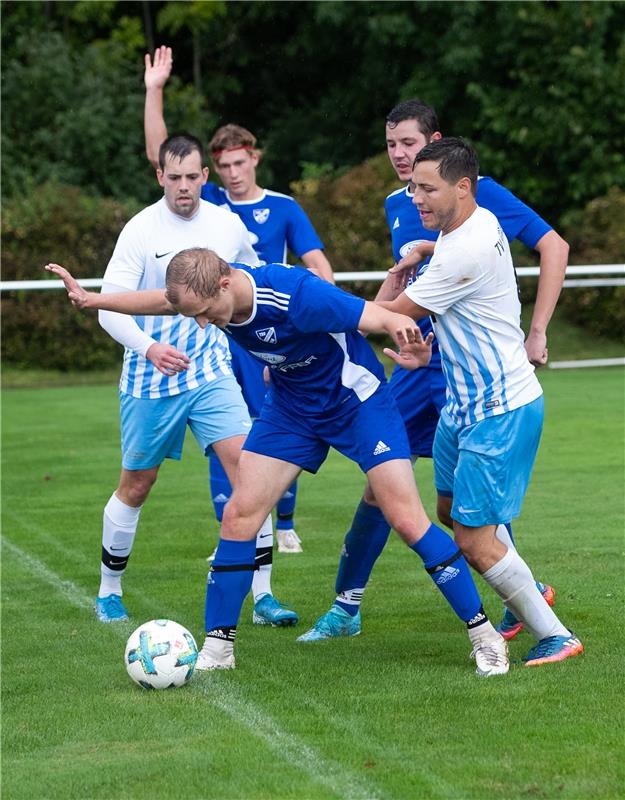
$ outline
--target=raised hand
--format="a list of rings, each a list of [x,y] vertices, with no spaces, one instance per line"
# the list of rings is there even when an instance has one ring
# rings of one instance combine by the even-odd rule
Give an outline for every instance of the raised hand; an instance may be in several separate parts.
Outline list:
[[[50,263],[44,267],[46,270],[55,274],[63,281],[68,297],[74,306],[80,309],[87,307],[88,303],[89,293],[85,291],[67,269],[55,263]]]
[[[172,50],[170,47],[162,46],[157,48],[154,53],[154,57],[152,62],[149,53],[145,55],[145,67],[144,80],[146,89],[162,89],[165,85],[170,75],[173,63]]]

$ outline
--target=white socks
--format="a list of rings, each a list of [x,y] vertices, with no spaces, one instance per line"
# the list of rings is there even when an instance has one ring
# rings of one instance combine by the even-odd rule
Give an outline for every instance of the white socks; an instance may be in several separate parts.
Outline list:
[[[568,636],[569,632],[546,602],[537,587],[531,571],[516,550],[508,549],[506,555],[492,567],[481,575],[484,579],[502,599],[504,603],[517,618],[522,621],[529,632],[538,640],[557,635]]]
[[[123,503],[114,492],[104,509],[103,520],[102,545],[101,580],[98,596],[103,597],[113,594],[122,595],[121,578],[125,570],[133,545],[140,514],[142,507],[131,507]]]
[[[502,524],[499,524],[496,529],[495,534],[498,540],[502,542],[507,548],[516,551],[516,548],[512,539],[506,526]]]
[[[257,533],[256,542],[256,563],[257,569],[254,571],[252,583],[252,592],[255,603],[260,596],[266,594],[272,594],[271,585],[271,580],[273,549],[273,528],[271,514],[266,519]]]

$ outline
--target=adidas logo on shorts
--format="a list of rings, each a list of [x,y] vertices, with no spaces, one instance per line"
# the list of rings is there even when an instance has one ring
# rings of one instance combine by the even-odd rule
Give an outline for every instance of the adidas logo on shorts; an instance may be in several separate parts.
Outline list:
[[[383,453],[390,451],[390,447],[380,440],[377,444],[373,452],[373,456],[377,456]]]

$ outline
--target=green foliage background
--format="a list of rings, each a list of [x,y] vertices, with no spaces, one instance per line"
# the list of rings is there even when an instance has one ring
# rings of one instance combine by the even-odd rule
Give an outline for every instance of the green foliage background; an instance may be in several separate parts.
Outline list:
[[[51,259],[65,264],[82,276],[101,276],[122,223],[141,205],[155,201],[161,193],[145,157],[143,133],[143,54],[164,42],[174,49],[174,74],[166,90],[166,118],[170,130],[189,130],[207,140],[216,126],[233,120],[254,130],[264,151],[259,178],[262,185],[294,193],[308,210],[325,243],[336,271],[385,268],[391,261],[382,202],[398,184],[384,150],[384,116],[399,100],[417,96],[437,107],[443,132],[468,136],[478,148],[482,172],[502,182],[571,239],[573,263],[625,261],[622,231],[625,155],[625,3],[619,2],[221,2],[16,2],[2,2],[2,115],[3,279],[40,279],[42,265]],[[3,295],[3,357],[12,363],[67,368],[111,363],[118,352],[92,318],[78,316],[56,292]],[[563,304],[570,316],[594,332],[623,335],[622,292],[604,289],[566,292]],[[371,293],[374,285],[354,285],[354,291]]]

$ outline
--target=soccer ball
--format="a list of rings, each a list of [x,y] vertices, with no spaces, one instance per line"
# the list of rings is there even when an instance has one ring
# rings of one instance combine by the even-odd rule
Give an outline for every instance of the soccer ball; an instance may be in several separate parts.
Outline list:
[[[188,682],[193,674],[198,655],[197,645],[191,633],[181,625],[173,621],[164,619],[156,619],[143,624],[132,633],[127,642],[124,659],[129,676],[138,684],[146,689],[161,689],[180,686]]]

